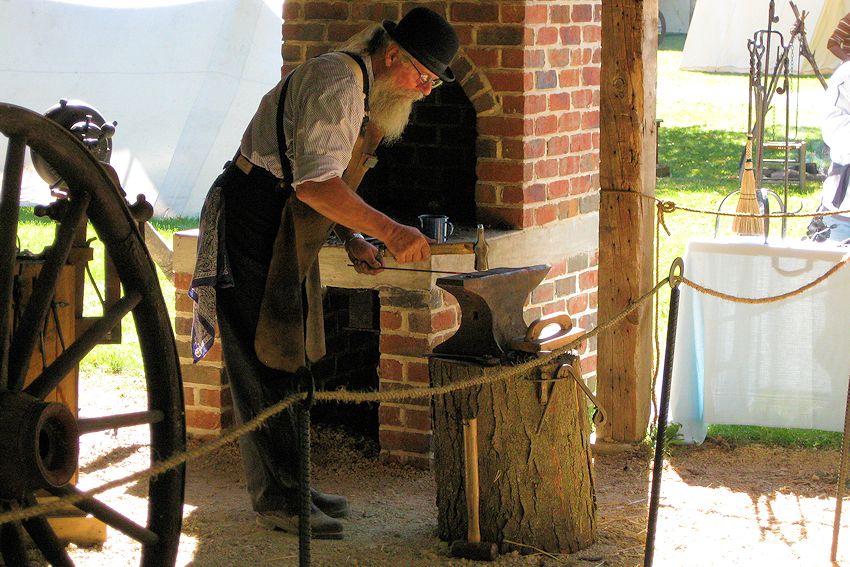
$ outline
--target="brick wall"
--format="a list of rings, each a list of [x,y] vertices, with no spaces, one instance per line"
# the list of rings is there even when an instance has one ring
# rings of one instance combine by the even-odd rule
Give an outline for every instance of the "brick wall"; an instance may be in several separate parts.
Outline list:
[[[477,180],[474,191],[476,221],[489,225],[527,229],[599,214],[599,94],[601,63],[601,0],[518,1],[362,2],[287,0],[284,4],[283,47],[284,71],[328,50],[370,24],[385,19],[397,20],[408,10],[421,4],[442,14],[458,31],[461,48],[451,68],[477,114]],[[565,258],[553,264],[552,272],[533,297],[526,318],[568,309],[578,326],[589,328],[596,324],[597,250],[565,251]],[[585,347],[583,369],[595,370],[595,340]]]
[[[452,69],[478,114],[477,171],[478,181],[475,191],[478,221],[518,228],[539,226],[598,210],[599,89],[601,53],[601,0],[528,2],[506,1],[476,2],[326,2],[314,0],[287,0],[284,4],[284,71],[292,68],[308,58],[324,52],[374,22],[389,19],[398,20],[405,10],[421,4],[441,13],[456,27],[462,45]]]
[[[321,54],[372,23],[387,19],[398,20],[406,10],[421,4],[441,13],[456,27],[462,45],[452,67],[462,91],[475,113],[475,179],[471,188],[476,222],[519,229],[525,234],[568,234],[573,236],[536,244],[528,255],[508,265],[532,265],[544,261],[553,265],[550,273],[526,304],[525,320],[560,311],[569,311],[576,325],[589,329],[596,325],[598,246],[596,238],[598,221],[599,101],[601,46],[601,0],[508,1],[376,2],[285,0],[282,49],[284,73],[312,56]],[[380,292],[379,386],[382,391],[428,385],[426,354],[455,330],[458,318],[456,303],[439,289],[414,291],[383,287]],[[187,391],[187,416],[190,432],[203,432],[205,424],[229,423],[233,413],[228,407],[208,409],[203,402],[218,396],[227,404],[227,377],[215,355],[192,368],[188,351],[187,320],[191,306],[180,291],[194,263],[193,255],[181,269],[175,259],[178,274],[177,327]],[[430,458],[430,403],[425,399],[396,404],[382,404],[379,410],[381,448],[384,458],[425,466]],[[596,371],[595,340],[582,347],[582,366],[587,374]],[[573,237],[592,231],[593,243]]]
[[[459,310],[455,299],[439,289],[416,291],[385,288],[380,291],[381,306],[380,373],[379,389],[383,391],[428,387],[429,383],[428,362],[426,356],[436,346],[453,334],[459,323]],[[427,468],[430,459],[431,423],[431,409],[430,398],[419,398],[399,403],[382,403],[379,410],[381,455],[385,459]]]

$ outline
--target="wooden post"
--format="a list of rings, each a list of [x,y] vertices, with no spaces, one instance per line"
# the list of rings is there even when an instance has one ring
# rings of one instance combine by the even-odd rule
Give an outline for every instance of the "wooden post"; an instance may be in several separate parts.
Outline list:
[[[562,364],[570,364],[580,377],[579,358],[572,355],[565,355],[557,361],[511,380],[463,390],[434,398],[434,468],[437,486],[438,526],[439,537],[445,541],[465,540],[467,536],[467,509],[463,475],[464,467],[463,421],[475,417],[477,424],[480,541],[499,544],[502,551],[537,549],[552,553],[573,553],[592,544],[595,537],[595,499],[589,438],[590,429],[585,395],[561,368]],[[431,383],[436,386],[500,372],[504,367],[486,367],[471,363],[433,357],[429,360]]]
[[[658,0],[603,0],[602,16],[601,115],[599,246],[599,322],[607,321],[653,287],[653,237],[654,203],[638,194],[655,195],[655,144],[657,129],[655,119]],[[611,420],[596,433],[603,441],[636,442],[644,438],[649,415],[652,356],[651,308],[643,306],[613,330],[600,335],[598,339],[598,396]]]
[[[48,312],[42,345],[44,358],[40,347],[34,350],[25,382],[26,386],[43,371],[44,365],[52,363],[77,337],[77,290],[76,267],[69,265],[64,265],[57,280],[53,299],[57,308]],[[70,505],[64,509],[48,515],[47,520],[60,542],[87,547],[104,544],[106,537],[106,524]],[[76,416],[80,405],[78,390],[79,367],[77,366],[67,374],[54,391],[47,396],[44,401],[62,403]],[[38,276],[41,266],[40,262],[22,262],[14,266],[14,272],[21,287],[21,303],[26,304],[32,291],[33,283]],[[54,501],[56,497],[45,495],[41,491],[37,493],[38,504],[42,504]],[[71,480],[72,485],[77,483],[78,470]]]

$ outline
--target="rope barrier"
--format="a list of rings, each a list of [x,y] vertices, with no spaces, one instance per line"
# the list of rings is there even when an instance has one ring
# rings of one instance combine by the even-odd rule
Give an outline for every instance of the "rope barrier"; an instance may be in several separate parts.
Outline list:
[[[649,291],[632,303],[616,316],[560,348],[540,357],[512,366],[505,366],[498,372],[441,386],[382,392],[321,391],[314,394],[316,401],[352,403],[403,401],[449,394],[464,389],[492,384],[513,379],[550,362],[572,350],[581,343],[617,325],[635,310],[655,295],[661,287],[671,282],[669,275],[660,281]],[[146,469],[106,483],[98,487],[49,502],[0,514],[0,524],[24,520],[65,509],[66,505],[73,505],[112,489],[126,484],[150,479],[188,462],[205,456],[246,434],[260,427],[269,419],[296,403],[307,398],[306,392],[292,395],[265,409],[249,421],[231,429],[217,438],[192,450],[179,453]],[[702,293],[721,299],[741,303],[762,304],[780,301],[800,294],[820,284],[850,262],[850,254],[846,254],[841,261],[819,277],[795,290],[775,296],[762,298],[742,298],[707,288],[683,276],[681,282]]]
[[[728,294],[707,288],[684,277],[681,279],[684,283],[699,292],[713,297],[737,303],[752,304],[766,304],[781,301],[799,295],[823,282],[850,262],[850,253],[842,258],[838,263],[822,275],[814,280],[794,290],[778,295],[760,298],[750,298],[738,297]]]
[[[583,342],[617,325],[635,310],[657,293],[660,288],[672,281],[669,275],[614,317],[564,346],[537,358],[512,366],[505,366],[498,372],[437,387],[414,388],[385,392],[354,392],[343,390],[314,392],[315,401],[352,403],[401,401],[445,395],[464,389],[510,380],[546,364],[568,352]],[[66,505],[73,505],[112,489],[126,484],[150,479],[188,462],[205,456],[263,425],[266,421],[295,403],[306,399],[307,393],[299,393],[287,397],[262,411],[249,421],[231,429],[217,438],[192,450],[179,453],[153,465],[149,468],[109,482],[95,488],[45,503],[0,514],[0,524],[24,520],[65,509]],[[676,285],[680,281],[701,293],[724,300],[750,304],[763,304],[777,302],[800,294],[820,284],[850,262],[850,252],[821,276],[795,290],[775,296],[760,298],[742,298],[707,288],[683,276],[676,276]],[[667,205],[671,201],[662,201],[650,196],[667,210],[676,210]]]
[[[624,195],[632,195],[655,201],[658,214],[659,221],[669,237],[670,233],[664,221],[664,214],[680,211],[718,216],[733,217],[764,218],[808,218],[827,215],[850,215],[850,210],[823,211],[800,213],[772,213],[768,214],[754,213],[724,212],[693,208],[677,205],[674,201],[662,199],[655,196],[636,191],[627,191],[619,190],[601,189],[599,193],[610,193]]]
[[[618,324],[641,305],[654,296],[660,288],[669,282],[669,278],[664,278],[651,290],[632,303],[616,316],[560,348],[552,351],[545,355],[513,366],[506,366],[494,373],[437,387],[416,388],[386,392],[352,392],[344,390],[314,392],[315,401],[329,401],[354,403],[400,401],[444,395],[467,388],[487,385],[509,380],[548,363],[573,349],[581,343]],[[67,505],[73,505],[114,488],[130,483],[147,480],[191,461],[207,455],[259,427],[268,420],[293,404],[306,399],[307,393],[302,392],[288,397],[262,411],[249,421],[233,428],[219,437],[192,450],[179,453],[153,465],[149,468],[106,483],[98,487],[76,494],[69,495],[49,502],[0,514],[0,524],[24,520],[65,509]]]

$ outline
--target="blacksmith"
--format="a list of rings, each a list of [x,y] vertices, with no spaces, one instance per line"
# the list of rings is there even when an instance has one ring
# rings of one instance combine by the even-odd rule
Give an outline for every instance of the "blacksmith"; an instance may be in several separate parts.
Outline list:
[[[354,37],[344,48],[304,62],[263,97],[242,138],[239,151],[210,189],[202,212],[199,252],[190,294],[196,302],[192,341],[196,362],[211,348],[217,318],[225,361],[238,421],[247,422],[268,406],[298,391],[295,372],[325,355],[317,254],[333,229],[359,273],[377,274],[382,266],[377,248],[362,238],[360,231],[380,239],[399,262],[417,262],[430,257],[429,242],[416,228],[400,224],[366,204],[354,191],[380,137],[389,144],[401,137],[413,104],[444,82],[455,80],[449,64],[458,50],[458,37],[450,25],[439,15],[422,7],[411,10],[397,23],[388,20]],[[298,531],[298,447],[295,412],[285,412],[239,440],[253,510],[257,511],[259,524],[267,528]],[[341,519],[350,511],[346,498],[313,490],[312,531],[315,538],[338,539],[344,534]]]

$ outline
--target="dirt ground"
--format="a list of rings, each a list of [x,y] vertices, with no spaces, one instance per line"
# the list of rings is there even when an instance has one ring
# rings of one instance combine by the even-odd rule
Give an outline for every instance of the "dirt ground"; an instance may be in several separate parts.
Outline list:
[[[676,447],[665,465],[654,564],[667,566],[738,565],[829,565],[838,460],[837,451],[797,450],[757,446],[734,447],[716,439],[698,447]],[[348,495],[354,511],[345,523],[346,535],[342,541],[313,541],[313,566],[403,566],[470,565],[479,563],[449,558],[448,544],[436,538],[435,486],[431,472],[381,464],[374,456],[374,445],[334,429],[320,429],[314,443],[314,481],[323,490]],[[188,466],[183,529],[177,564],[199,567],[298,565],[297,537],[280,532],[268,532],[257,526],[247,498],[238,450],[232,445]],[[573,555],[551,555],[530,550],[528,555],[512,554],[501,556],[495,566],[628,566],[642,564],[644,544],[651,454],[645,450],[595,456],[595,483],[598,508],[596,544]],[[143,468],[147,459],[146,434],[143,427],[83,436],[80,487],[88,488]],[[90,549],[70,547],[76,565],[96,567],[138,565],[138,547],[130,540],[110,529],[104,546]],[[128,409],[143,402],[133,388],[123,389],[117,398],[99,393],[104,380],[81,381],[81,399],[98,400],[92,416],[119,405]],[[147,505],[142,488],[132,484],[101,495],[101,499],[141,522]],[[850,565],[850,506],[845,503],[837,565]]]

